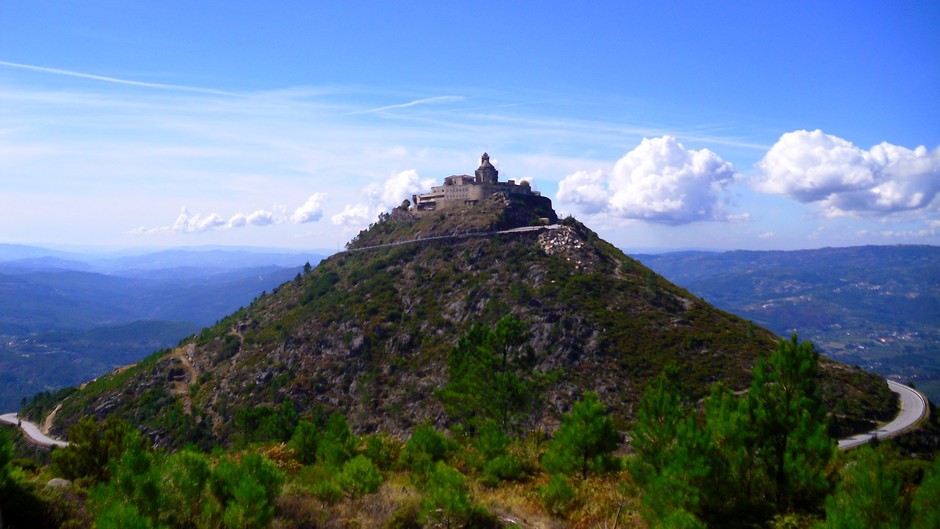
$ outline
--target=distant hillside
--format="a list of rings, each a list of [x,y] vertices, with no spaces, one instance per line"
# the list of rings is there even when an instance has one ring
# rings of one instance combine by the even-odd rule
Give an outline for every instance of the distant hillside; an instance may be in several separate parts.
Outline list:
[[[448,379],[447,360],[456,341],[477,321],[489,326],[510,313],[526,325],[533,372],[545,381],[539,406],[529,415],[527,424],[553,427],[559,415],[587,390],[597,391],[622,430],[631,422],[645,383],[669,364],[678,365],[681,387],[691,398],[703,397],[709,385],[720,380],[736,390],[747,387],[754,358],[775,346],[773,334],[713,307],[630,258],[572,218],[556,229],[500,235],[464,237],[458,235],[537,225],[546,212],[532,211],[497,194],[477,205],[420,214],[396,208],[349,243],[351,251],[332,256],[307,273],[237,311],[180,348],[156,354],[131,369],[105,376],[65,399],[56,421],[60,432],[83,415],[117,414],[133,422],[161,443],[228,442],[243,429],[254,412],[290,400],[303,414],[312,414],[314,407],[342,411],[356,430],[404,433],[427,419],[445,427],[449,421],[438,394]],[[843,410],[849,419],[891,415],[894,401],[883,380],[832,361],[824,363],[820,381],[833,408]],[[434,237],[438,239],[375,249],[364,249],[378,245]]]
[[[783,336],[796,332],[802,337],[812,340],[829,356],[902,381],[912,381],[933,400],[940,401],[940,246],[867,246],[796,251],[737,251],[721,253],[693,252],[636,256],[644,264],[719,307],[751,320]]]
[[[119,366],[137,361],[156,350],[175,345],[180,340],[245,305],[265,291],[294,278],[307,260],[319,261],[319,256],[298,254],[278,254],[228,250],[178,250],[122,257],[69,254],[32,247],[0,245],[0,411],[16,410],[22,398],[36,393],[81,383]],[[290,261],[290,267],[278,265]]]

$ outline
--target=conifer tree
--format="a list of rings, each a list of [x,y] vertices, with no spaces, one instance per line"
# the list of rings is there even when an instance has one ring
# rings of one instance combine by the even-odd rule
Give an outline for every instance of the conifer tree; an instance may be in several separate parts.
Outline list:
[[[711,470],[708,445],[708,432],[697,424],[693,414],[686,413],[683,409],[675,383],[677,372],[676,367],[668,366],[662,374],[650,383],[642,398],[633,433],[633,445],[637,454],[630,466],[631,473],[645,491],[643,499],[644,515],[654,527],[699,527],[701,523],[696,516],[700,509],[706,487],[705,482]]]
[[[568,474],[579,470],[583,480],[590,469],[604,468],[607,456],[618,446],[619,437],[607,412],[606,407],[600,402],[596,393],[588,392],[583,399],[575,404],[570,412],[562,416],[562,423],[555,435],[548,450],[543,459],[543,463],[550,472],[559,472]]]
[[[906,527],[906,507],[902,501],[900,476],[893,472],[881,452],[866,446],[857,450],[857,458],[846,466],[842,481],[835,494],[829,497],[826,502],[826,522],[819,529],[858,529],[862,528],[899,529]]]
[[[653,472],[659,472],[665,467],[671,450],[676,444],[679,427],[685,416],[673,379],[677,371],[674,366],[669,366],[660,375],[649,384],[641,399],[632,435],[632,445],[637,454],[637,464],[648,465]]]
[[[769,497],[779,511],[797,507],[810,508],[819,504],[830,487],[826,474],[826,467],[834,452],[835,444],[827,432],[826,412],[815,379],[818,368],[818,354],[811,342],[799,342],[794,334],[789,340],[781,340],[776,350],[767,357],[759,359],[753,370],[753,380],[747,396],[747,413],[755,433],[752,452],[756,457],[755,462],[767,476]]]
[[[449,359],[450,380],[440,394],[441,399],[449,413],[471,430],[477,430],[487,423],[495,424],[504,431],[509,431],[516,421],[532,408],[536,393],[530,372],[533,355],[531,348],[526,346],[529,336],[524,324],[512,315],[508,315],[497,322],[492,329],[480,323],[474,323],[454,348]]]
[[[132,435],[130,426],[124,421],[113,416],[109,416],[102,425],[90,417],[85,417],[69,429],[68,436],[71,444],[53,452],[53,461],[64,477],[71,479],[82,478],[89,478],[93,480],[105,480],[108,476],[108,464],[110,460],[119,458],[129,443]]]

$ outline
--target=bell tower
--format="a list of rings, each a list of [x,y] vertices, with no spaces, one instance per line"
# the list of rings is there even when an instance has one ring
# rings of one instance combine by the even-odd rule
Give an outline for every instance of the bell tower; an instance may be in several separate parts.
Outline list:
[[[494,166],[490,162],[489,156],[485,151],[481,158],[481,165],[475,172],[475,183],[480,184],[494,184],[498,182],[498,172]]]

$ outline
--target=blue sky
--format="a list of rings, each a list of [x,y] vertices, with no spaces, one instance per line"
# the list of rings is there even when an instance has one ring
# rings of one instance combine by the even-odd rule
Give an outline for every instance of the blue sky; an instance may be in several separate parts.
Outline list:
[[[136,247],[222,244],[304,249],[336,249],[383,210],[448,175],[472,172],[488,150],[504,178],[528,179],[564,213],[573,214],[625,249],[787,249],[868,244],[940,244],[940,2],[656,2],[595,2],[577,6],[538,2],[152,2],[92,1],[28,2],[0,0],[0,243]]]

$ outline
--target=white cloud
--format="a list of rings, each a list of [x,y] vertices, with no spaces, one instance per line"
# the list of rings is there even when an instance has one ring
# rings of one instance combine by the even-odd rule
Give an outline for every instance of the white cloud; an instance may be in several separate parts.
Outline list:
[[[201,233],[209,231],[225,230],[250,226],[265,227],[283,222],[283,207],[276,207],[274,212],[260,209],[248,214],[242,213],[236,213],[227,221],[221,216],[215,213],[204,215],[199,213],[195,214],[190,213],[187,207],[183,207],[175,222],[171,225],[152,228],[140,227],[130,230],[131,234],[153,234],[166,232],[183,233]]]
[[[564,178],[559,184],[557,198],[559,202],[568,204],[586,213],[598,213],[604,210],[607,205],[609,194],[605,176],[601,170],[592,172],[578,171]]]
[[[315,193],[308,198],[304,204],[295,210],[291,218],[293,222],[299,224],[319,221],[323,217],[322,200],[327,196],[323,193]]]
[[[377,113],[386,111],[411,107],[422,105],[458,102],[464,99],[462,96],[434,96],[436,97],[423,98],[400,104],[389,105],[362,111],[351,112],[350,114],[360,114]]]
[[[341,213],[332,216],[331,221],[336,225],[347,227],[362,227],[368,224],[372,218],[370,207],[362,203],[354,205],[346,205]]]
[[[385,209],[390,209],[399,205],[405,199],[411,199],[412,194],[426,192],[434,184],[432,179],[421,180],[416,170],[410,170],[402,171],[389,177],[383,184],[374,183],[367,186],[365,190],[371,200],[377,205]]]
[[[247,216],[247,224],[255,226],[268,226],[274,224],[279,220],[275,218],[275,216],[273,212],[258,210]]]
[[[104,82],[142,87],[189,92],[196,92],[216,95],[237,96],[235,93],[212,89],[197,87],[138,81],[104,76],[97,75],[81,72],[4,61],[0,61],[0,66],[28,70],[62,76],[73,77],[95,80]]]
[[[682,224],[705,220],[730,220],[720,205],[720,193],[736,178],[733,166],[708,149],[697,150],[687,149],[672,136],[664,136],[657,138],[645,139],[634,149],[618,160],[610,173],[577,171],[559,182],[558,201],[586,213],[606,213],[617,218],[642,220],[667,224]]]
[[[361,203],[346,205],[343,211],[331,217],[332,223],[349,228],[364,228],[382,212],[398,206],[406,199],[410,200],[413,194],[427,192],[434,183],[431,179],[422,180],[416,170],[410,169],[391,175],[384,183],[372,183],[363,188],[363,192],[369,200],[369,204]]]
[[[841,138],[826,134],[819,130],[811,131],[800,130],[784,134],[757,165],[761,173],[755,184],[756,189],[765,193],[786,195],[803,203],[818,203],[827,216],[864,215],[882,216],[907,211],[921,210],[935,205],[940,186],[940,148],[930,152],[923,145],[913,150],[883,142],[866,151]]]
[[[206,216],[199,214],[192,215],[185,206],[170,229],[175,232],[182,233],[199,233],[214,229],[226,228],[229,224],[220,216],[214,213]]]

